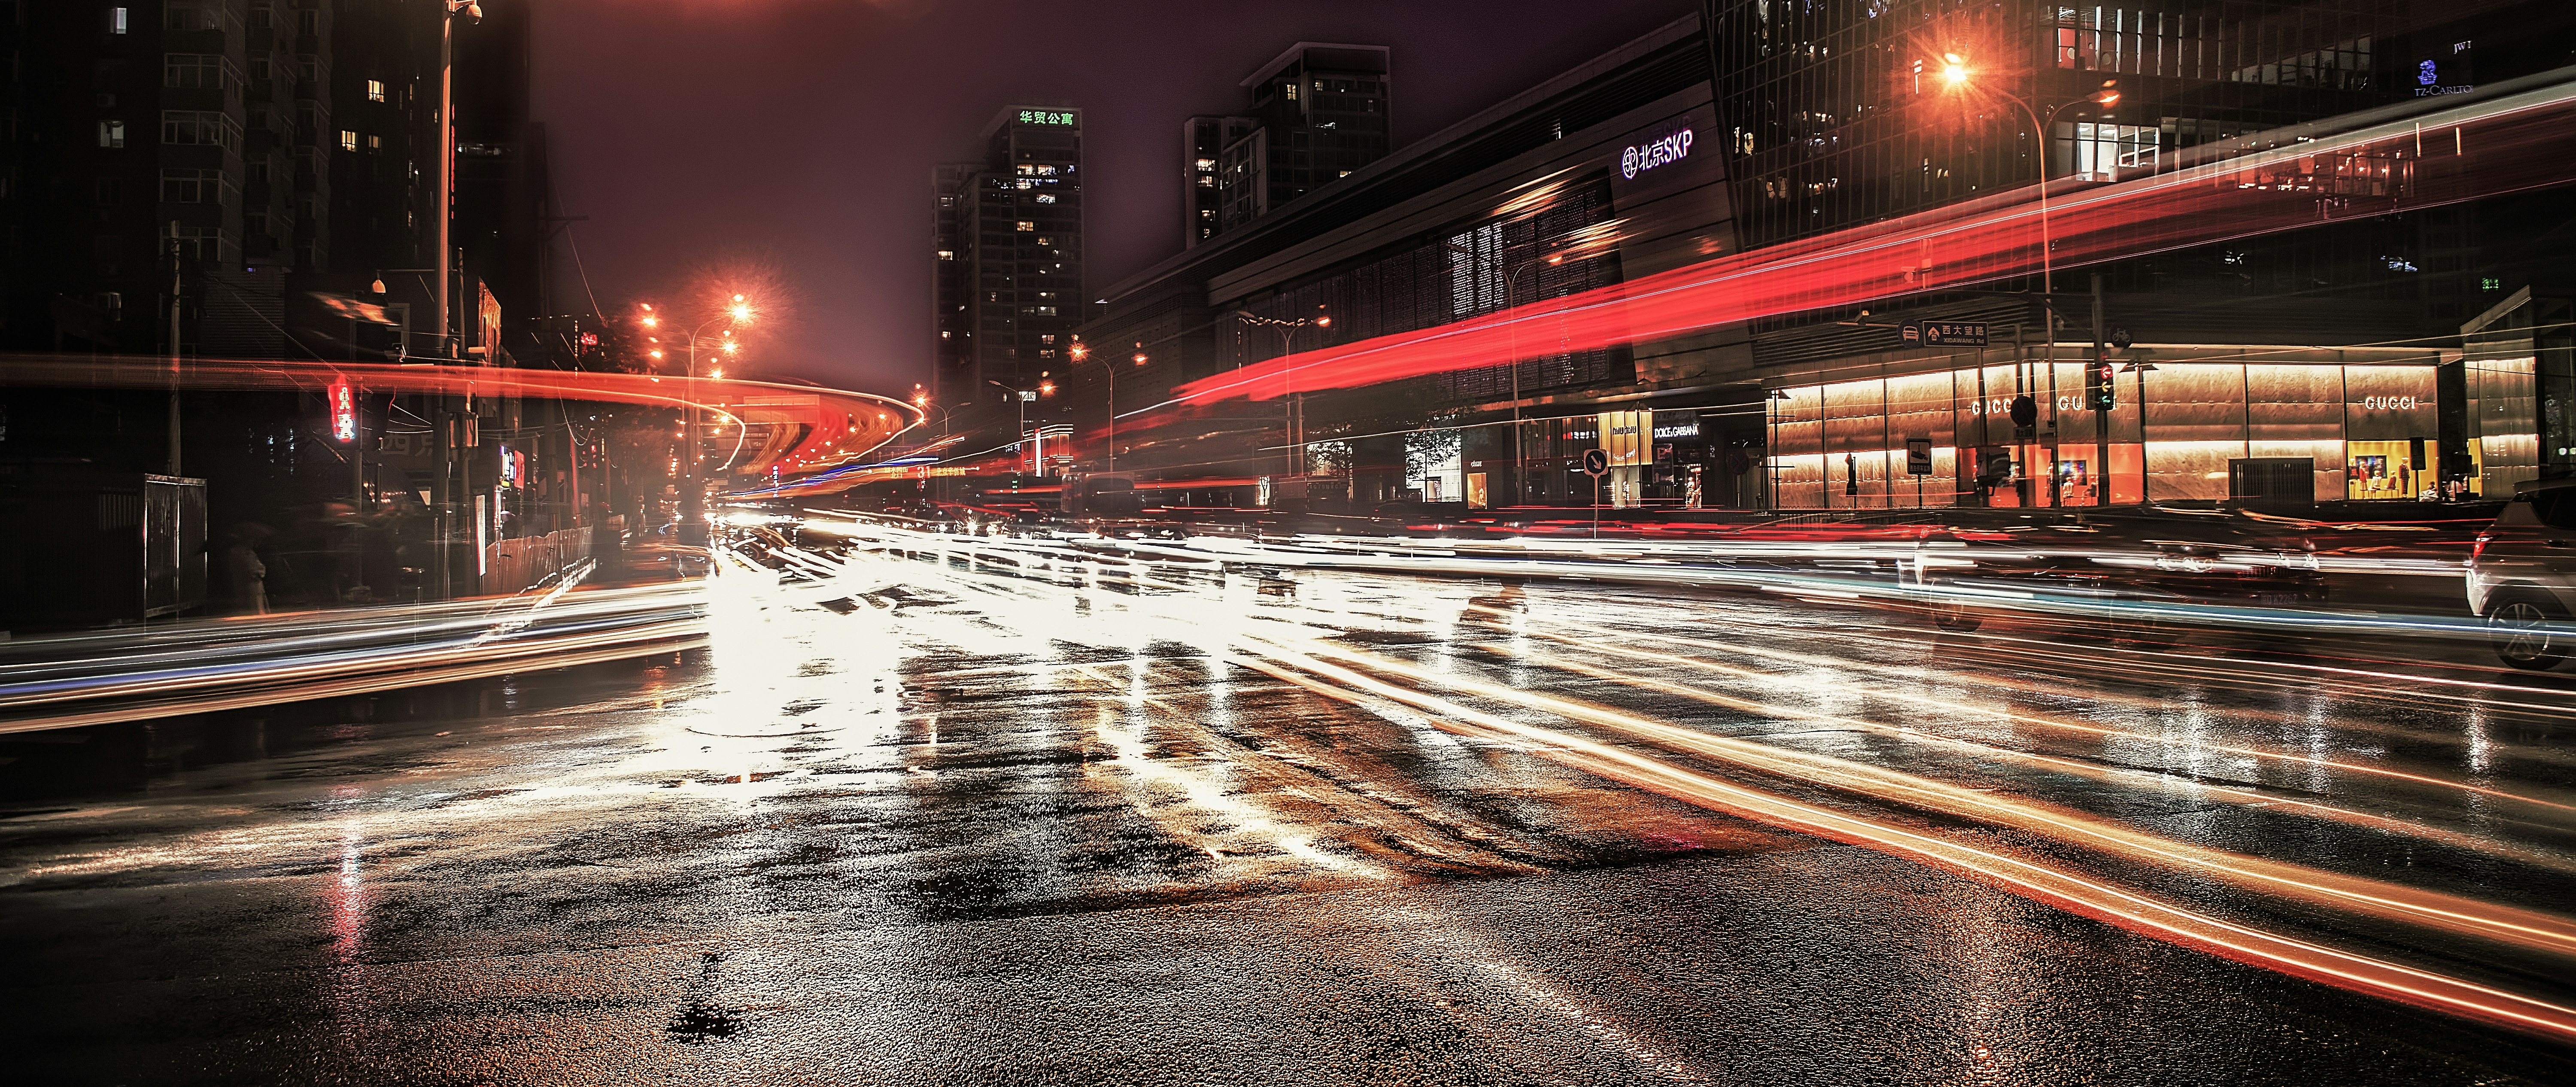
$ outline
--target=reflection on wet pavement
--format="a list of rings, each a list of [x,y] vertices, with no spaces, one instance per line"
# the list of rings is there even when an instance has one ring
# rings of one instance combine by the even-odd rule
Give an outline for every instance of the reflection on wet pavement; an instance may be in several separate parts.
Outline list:
[[[1767,598],[1306,571],[1290,576],[960,542],[925,558],[866,547],[813,556],[829,574],[789,579],[737,562],[709,586],[707,648],[647,660],[292,707],[89,729],[11,745],[0,839],[0,916],[44,1076],[110,1080],[1073,1082],[1920,1082],[2545,1082],[2575,1067],[2544,1025],[2501,1030],[2328,978],[2107,913],[2068,879],[2232,928],[2430,976],[2505,1009],[2568,1004],[2570,834],[2565,695],[2363,657],[2259,662],[2229,650],[2027,645],[2027,634],[1939,637],[1877,616]]]

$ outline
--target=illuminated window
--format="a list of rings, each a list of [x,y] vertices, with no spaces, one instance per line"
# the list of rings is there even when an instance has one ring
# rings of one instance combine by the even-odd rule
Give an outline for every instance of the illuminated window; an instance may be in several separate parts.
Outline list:
[[[125,123],[120,120],[101,120],[98,124],[98,146],[105,148],[121,148],[125,146]]]
[[[1034,230],[1034,223],[1030,221],[1016,221],[1014,230],[1022,232],[1029,232]]]
[[[112,7],[109,12],[109,21],[108,32],[112,34],[121,35],[129,33],[129,9],[125,7]]]
[[[1209,158],[1198,158],[1195,163],[1196,169],[1200,171],[1211,171],[1215,169],[1217,164],[1215,159]]]
[[[939,250],[937,253],[937,259],[945,261],[955,259],[955,254],[953,250]]]
[[[366,81],[366,93],[368,100],[376,102],[386,102],[385,84],[380,80],[370,79]]]
[[[1041,204],[1051,204],[1056,203],[1056,197],[1052,194],[1041,193],[1035,197],[1035,202]]]
[[[345,151],[355,151],[358,147],[358,134],[351,130],[340,130],[340,144]]]
[[[1216,180],[1213,174],[1201,174],[1198,179],[1198,185],[1201,187],[1215,187]]]
[[[370,135],[365,138],[369,150],[377,150],[381,149],[381,137],[376,135]]]

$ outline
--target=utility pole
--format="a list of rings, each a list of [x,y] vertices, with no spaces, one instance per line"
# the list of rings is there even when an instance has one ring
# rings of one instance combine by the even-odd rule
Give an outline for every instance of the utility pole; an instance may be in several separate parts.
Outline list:
[[[171,386],[167,406],[167,474],[175,478],[182,475],[180,374],[182,362],[182,301],[184,261],[182,257],[178,221],[172,220],[169,227],[169,250],[171,257],[170,304],[168,320],[168,339]]]

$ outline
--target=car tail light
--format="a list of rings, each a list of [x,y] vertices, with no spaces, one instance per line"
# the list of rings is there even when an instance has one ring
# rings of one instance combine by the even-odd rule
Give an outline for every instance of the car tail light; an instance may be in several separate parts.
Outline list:
[[[2476,560],[2482,556],[2483,551],[2492,538],[2492,533],[2481,533],[2475,539],[2472,552],[2472,561]]]

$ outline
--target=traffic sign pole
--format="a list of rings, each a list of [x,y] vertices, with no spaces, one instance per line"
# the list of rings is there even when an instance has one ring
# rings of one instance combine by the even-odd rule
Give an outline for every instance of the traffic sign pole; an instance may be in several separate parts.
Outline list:
[[[2110,476],[2108,458],[2111,411],[2116,399],[2116,387],[2104,340],[2104,283],[2102,273],[2096,272],[2091,275],[2091,314],[2094,344],[2091,362],[2095,379],[2100,383],[2101,393],[2094,401],[2098,459],[2091,476],[2096,509],[2107,507],[2110,499],[2108,483]]]
[[[1585,473],[1591,477],[1594,491],[1592,504],[1593,522],[1593,539],[1598,539],[1600,515],[1600,481],[1609,469],[1609,456],[1606,450],[1595,448],[1585,452],[1583,460]]]

